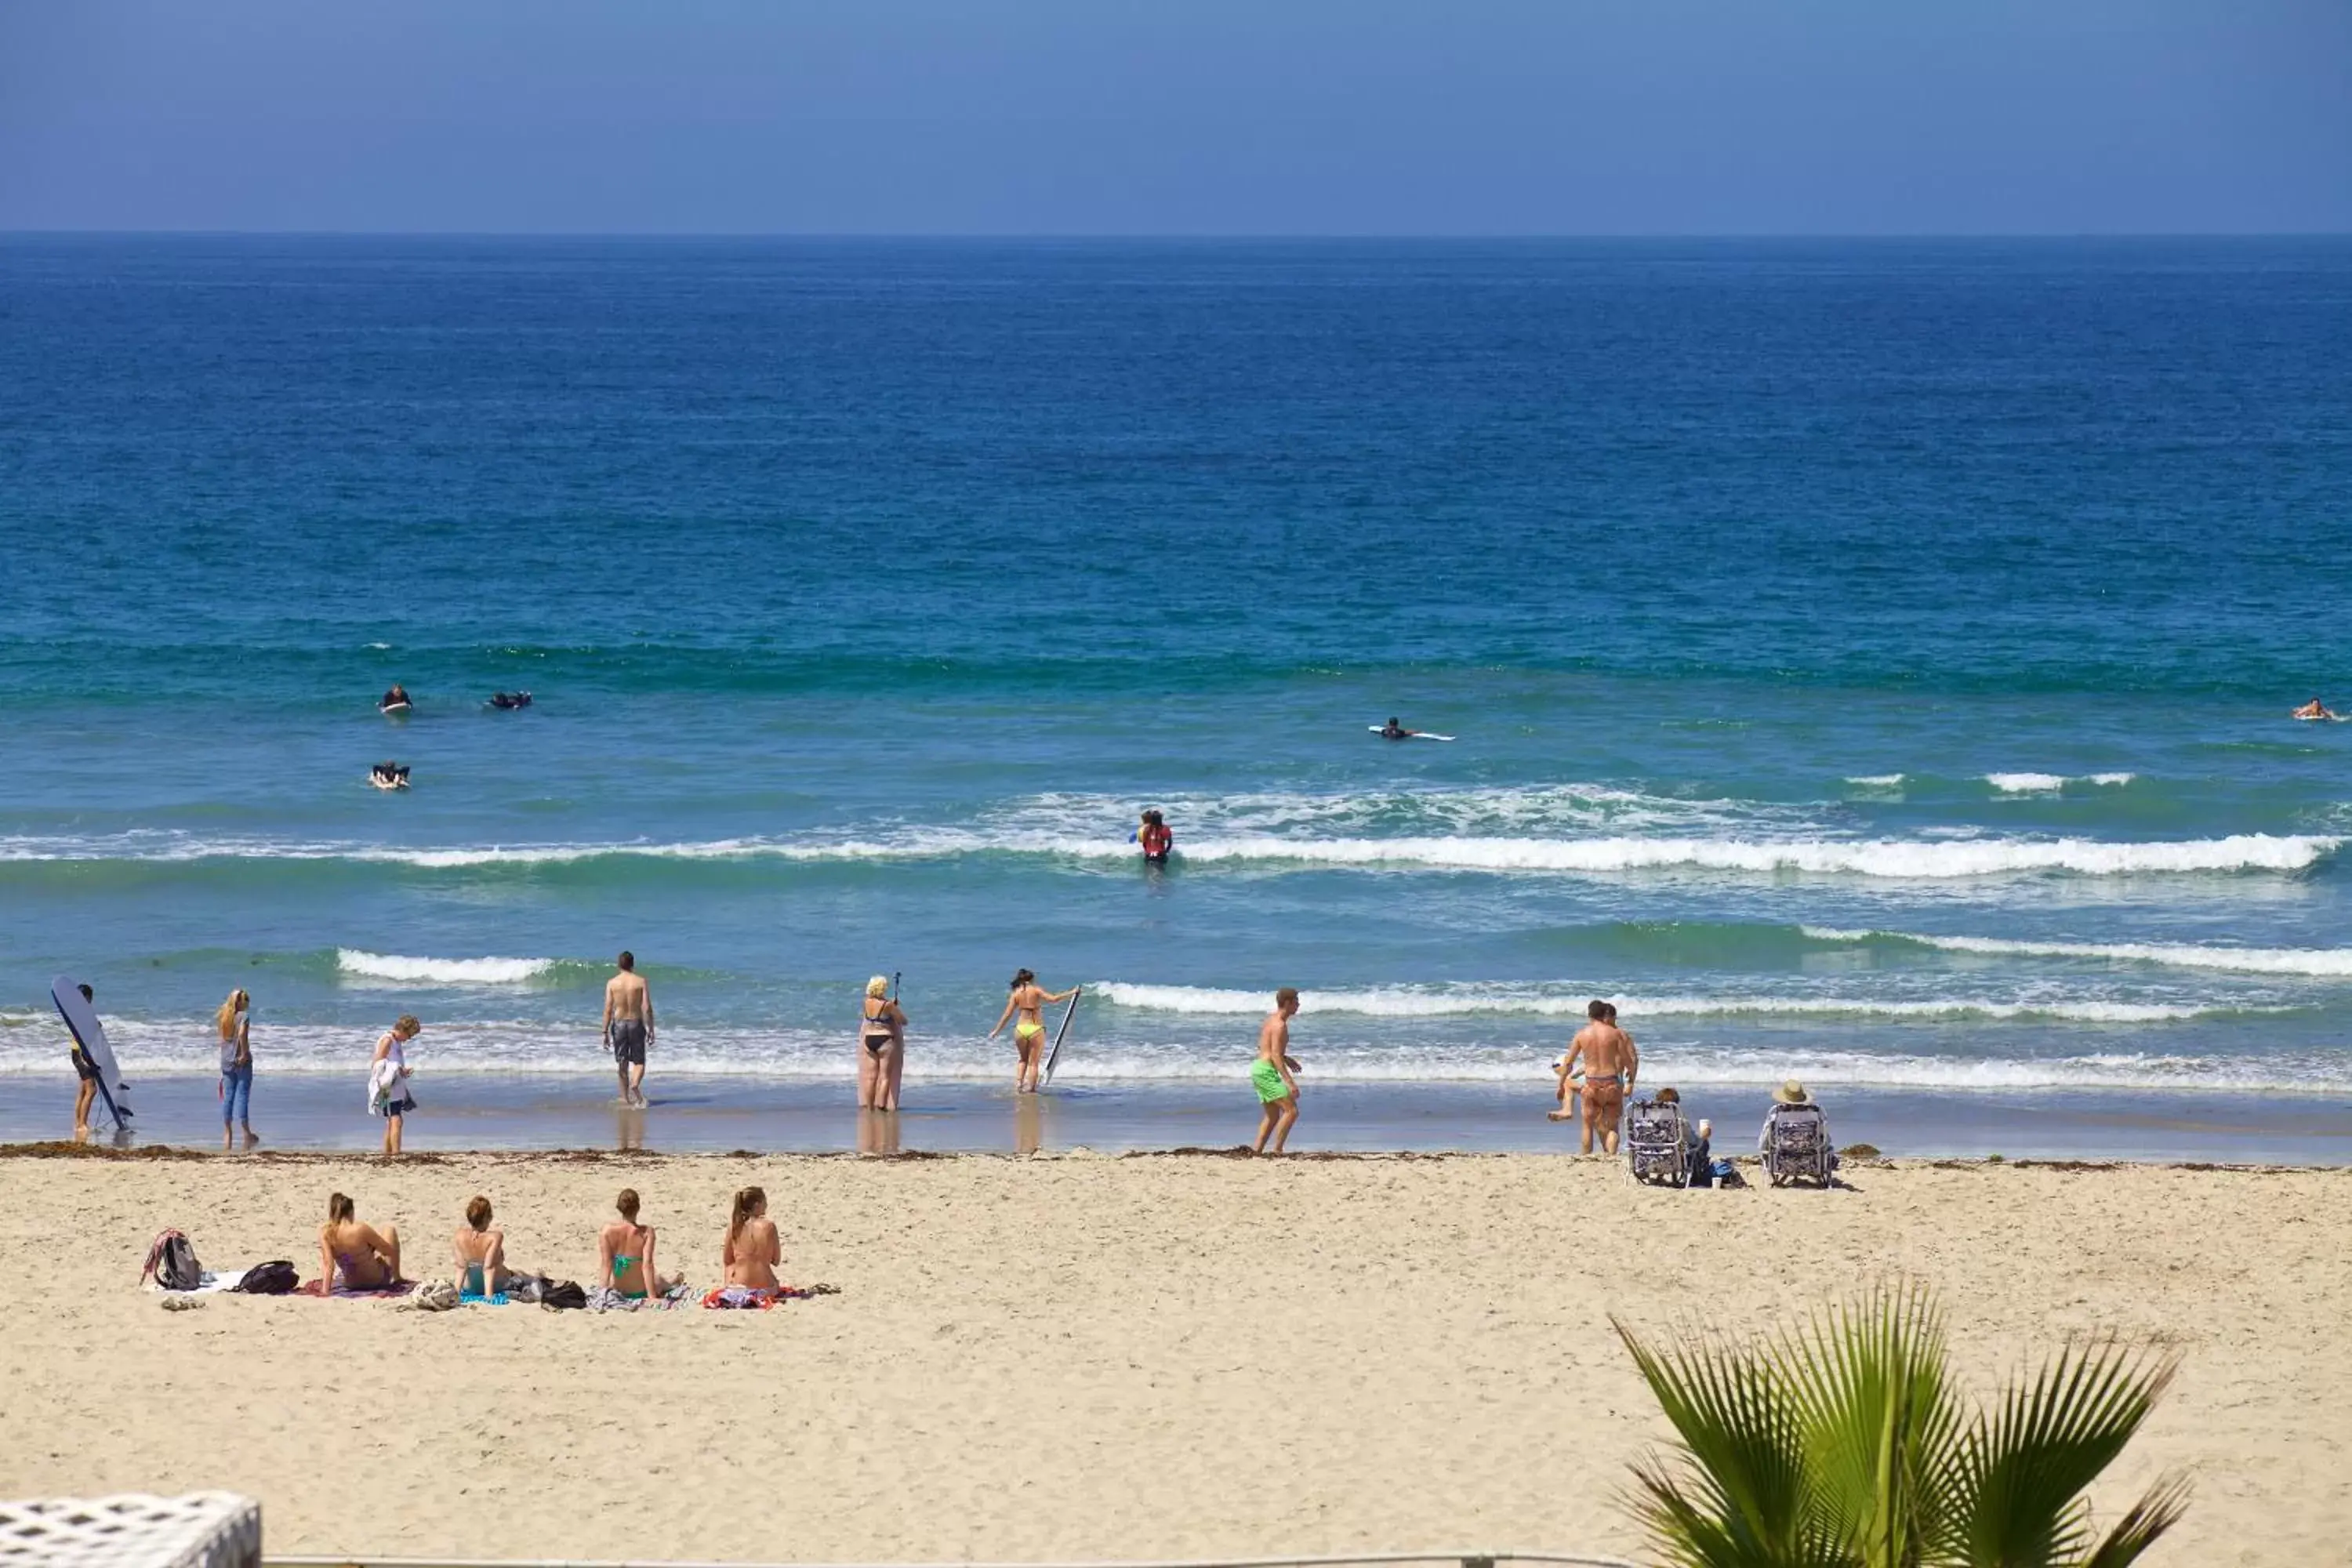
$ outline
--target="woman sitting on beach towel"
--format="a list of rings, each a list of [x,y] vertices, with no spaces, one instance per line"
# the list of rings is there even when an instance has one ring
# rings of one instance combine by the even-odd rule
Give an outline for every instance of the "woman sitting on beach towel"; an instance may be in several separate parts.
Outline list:
[[[683,1276],[666,1279],[657,1273],[655,1257],[656,1231],[637,1223],[639,1198],[634,1189],[623,1189],[616,1197],[616,1208],[622,1218],[604,1226],[601,1234],[602,1265],[601,1282],[632,1301],[665,1295],[683,1283]]]
[[[772,1292],[782,1288],[774,1269],[781,1261],[780,1240],[775,1224],[766,1217],[767,1203],[763,1189],[756,1185],[744,1188],[736,1194],[722,1256],[726,1285]]]
[[[331,1194],[327,1222],[320,1230],[320,1276],[331,1289],[372,1289],[386,1288],[400,1281],[400,1243],[396,1226],[388,1225],[379,1229],[355,1220],[353,1199],[338,1192]]]
[[[492,1227],[493,1209],[486,1196],[476,1195],[465,1210],[466,1226],[456,1233],[453,1245],[460,1289],[465,1295],[486,1297],[504,1292],[509,1280],[516,1277],[506,1266],[503,1247],[503,1231]]]

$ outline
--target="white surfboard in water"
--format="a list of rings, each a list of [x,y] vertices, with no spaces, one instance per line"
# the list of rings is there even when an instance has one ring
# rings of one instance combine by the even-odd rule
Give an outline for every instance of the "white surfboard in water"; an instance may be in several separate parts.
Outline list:
[[[1416,731],[1396,738],[1400,739],[1417,739],[1442,742],[1452,742],[1455,740],[1455,736],[1423,731]],[[1375,725],[1367,727],[1371,733],[1386,735],[1385,726]]]
[[[1042,1082],[1046,1085],[1050,1084],[1063,1043],[1068,1033],[1083,987],[1074,989],[1067,1009],[1052,1042],[1042,1077]]]
[[[132,1112],[127,1102],[127,1092],[114,1056],[94,1009],[70,977],[60,975],[52,980],[52,999],[84,1055],[99,1069],[99,1091],[118,1129],[127,1126]]]

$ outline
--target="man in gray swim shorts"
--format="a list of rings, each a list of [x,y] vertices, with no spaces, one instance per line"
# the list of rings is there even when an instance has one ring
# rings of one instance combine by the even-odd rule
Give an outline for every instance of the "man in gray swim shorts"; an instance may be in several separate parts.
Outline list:
[[[635,970],[634,953],[625,951],[618,956],[618,972],[606,984],[603,1026],[605,1041],[614,1058],[622,1102],[639,1108],[646,1104],[642,1089],[646,1051],[654,1032],[654,1012],[647,983]]]

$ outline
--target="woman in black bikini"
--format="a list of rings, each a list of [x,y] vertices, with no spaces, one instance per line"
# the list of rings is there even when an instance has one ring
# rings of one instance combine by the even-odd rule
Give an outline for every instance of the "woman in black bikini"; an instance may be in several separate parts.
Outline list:
[[[888,996],[889,982],[878,974],[868,981],[862,1007],[858,1059],[858,1109],[895,1111],[898,1109],[907,1018],[897,1002]]]

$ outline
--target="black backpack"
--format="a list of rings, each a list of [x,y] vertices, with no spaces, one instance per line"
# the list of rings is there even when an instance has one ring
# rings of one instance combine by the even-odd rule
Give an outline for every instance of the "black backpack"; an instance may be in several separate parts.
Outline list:
[[[183,1233],[176,1229],[166,1229],[155,1238],[142,1274],[142,1283],[151,1274],[163,1289],[171,1291],[188,1291],[196,1289],[203,1283],[203,1270],[191,1244]]]
[[[541,1294],[541,1304],[546,1310],[584,1310],[587,1304],[587,1294],[583,1288],[572,1281],[563,1281],[549,1286]]]
[[[282,1295],[293,1292],[298,1285],[298,1273],[289,1260],[274,1260],[256,1265],[247,1269],[232,1289],[237,1292],[260,1295]]]

